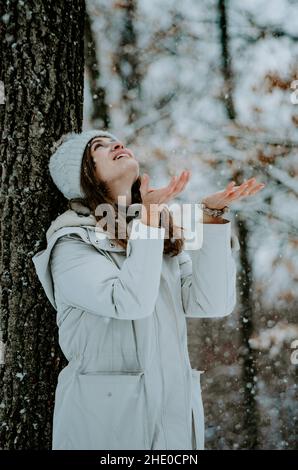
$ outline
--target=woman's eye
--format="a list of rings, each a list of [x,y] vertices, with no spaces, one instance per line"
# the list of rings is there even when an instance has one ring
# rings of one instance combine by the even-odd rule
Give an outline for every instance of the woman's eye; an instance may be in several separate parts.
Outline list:
[[[96,145],[95,144],[94,150],[96,150],[98,146],[102,146],[100,143]]]

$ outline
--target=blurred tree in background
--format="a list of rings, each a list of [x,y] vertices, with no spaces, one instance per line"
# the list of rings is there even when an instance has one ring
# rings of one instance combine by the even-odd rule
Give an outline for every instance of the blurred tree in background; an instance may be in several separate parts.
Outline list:
[[[206,418],[206,447],[224,449],[259,448],[292,449],[297,445],[297,409],[295,405],[297,368],[290,360],[292,341],[297,338],[298,278],[298,183],[297,144],[298,108],[294,103],[293,82],[298,79],[297,58],[298,54],[297,29],[298,4],[290,0],[274,0],[269,7],[265,1],[208,0],[196,1],[154,0],[122,1],[88,0],[87,5],[97,43],[96,55],[102,63],[100,84],[105,88],[113,129],[124,142],[132,147],[141,164],[141,171],[149,172],[155,185],[166,183],[168,176],[190,167],[193,176],[179,202],[198,201],[207,194],[221,189],[232,179],[238,184],[252,176],[266,183],[266,188],[250,200],[237,201],[232,205],[231,222],[241,246],[238,262],[238,306],[229,318],[205,320],[188,319],[189,345],[193,367],[207,370],[202,379]],[[93,101],[87,77],[85,87],[84,127],[92,126],[91,110]]]

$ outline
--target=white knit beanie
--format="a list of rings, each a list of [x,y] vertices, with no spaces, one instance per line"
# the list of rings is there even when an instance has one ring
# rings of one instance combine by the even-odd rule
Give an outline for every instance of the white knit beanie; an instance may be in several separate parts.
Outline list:
[[[54,145],[52,149],[56,151],[51,155],[49,162],[49,168],[50,174],[56,186],[64,195],[68,199],[84,197],[85,196],[80,185],[80,177],[82,160],[84,151],[88,142],[95,137],[109,137],[115,140],[119,140],[114,135],[107,131],[94,129],[79,133],[71,132],[63,135]]]

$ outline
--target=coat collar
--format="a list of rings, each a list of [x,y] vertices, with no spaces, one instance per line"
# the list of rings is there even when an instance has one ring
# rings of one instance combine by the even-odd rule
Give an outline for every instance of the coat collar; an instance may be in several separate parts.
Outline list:
[[[116,249],[111,251],[124,251],[124,248],[114,243],[112,243],[113,237],[109,232],[104,230],[97,222],[95,216],[91,213],[90,209],[79,202],[74,202],[70,201],[70,208],[56,218],[51,224],[46,233],[47,244],[53,235],[60,230],[64,228],[76,227],[85,228],[88,233],[88,237],[92,243],[95,243],[98,248],[109,249],[114,248]],[[142,203],[134,203],[129,207],[133,207],[133,211],[141,210]]]
[[[92,214],[88,215],[81,215],[74,210],[73,209],[69,209],[57,217],[51,224],[46,233],[47,243],[49,241],[53,234],[62,228],[67,227],[76,227],[85,226],[96,227],[96,219]]]
[[[91,214],[89,209],[77,203],[71,205],[71,209],[69,209],[57,217],[51,224],[46,233],[47,243],[47,248],[35,254],[32,258],[38,276],[47,296],[56,310],[57,308],[54,293],[54,289],[50,265],[51,254],[54,247],[59,238],[65,236],[74,234],[82,239],[85,243],[93,245],[98,251],[123,252],[124,255],[129,256],[131,249],[131,245],[127,244],[127,249],[115,244],[112,237],[108,232],[103,230],[101,226],[97,225],[95,217]],[[141,208],[141,204],[138,203],[133,205],[138,206],[137,210]]]

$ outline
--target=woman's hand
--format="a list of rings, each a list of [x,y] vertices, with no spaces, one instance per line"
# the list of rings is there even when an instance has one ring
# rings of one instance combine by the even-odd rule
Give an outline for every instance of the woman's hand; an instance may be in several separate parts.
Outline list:
[[[149,175],[147,174],[142,175],[141,180],[140,192],[142,199],[142,206],[141,221],[147,225],[159,227],[159,222],[160,214],[165,204],[182,192],[190,178],[190,171],[186,170],[181,173],[179,177],[173,176],[167,186],[157,189],[149,188]]]
[[[250,196],[255,194],[266,185],[263,183],[257,183],[255,177],[249,179],[244,182],[239,186],[235,186],[235,182],[231,181],[227,186],[225,190],[215,193],[202,199],[202,202],[206,204],[206,206],[210,208],[221,209],[226,206],[228,206],[232,201],[242,198],[240,197]]]

